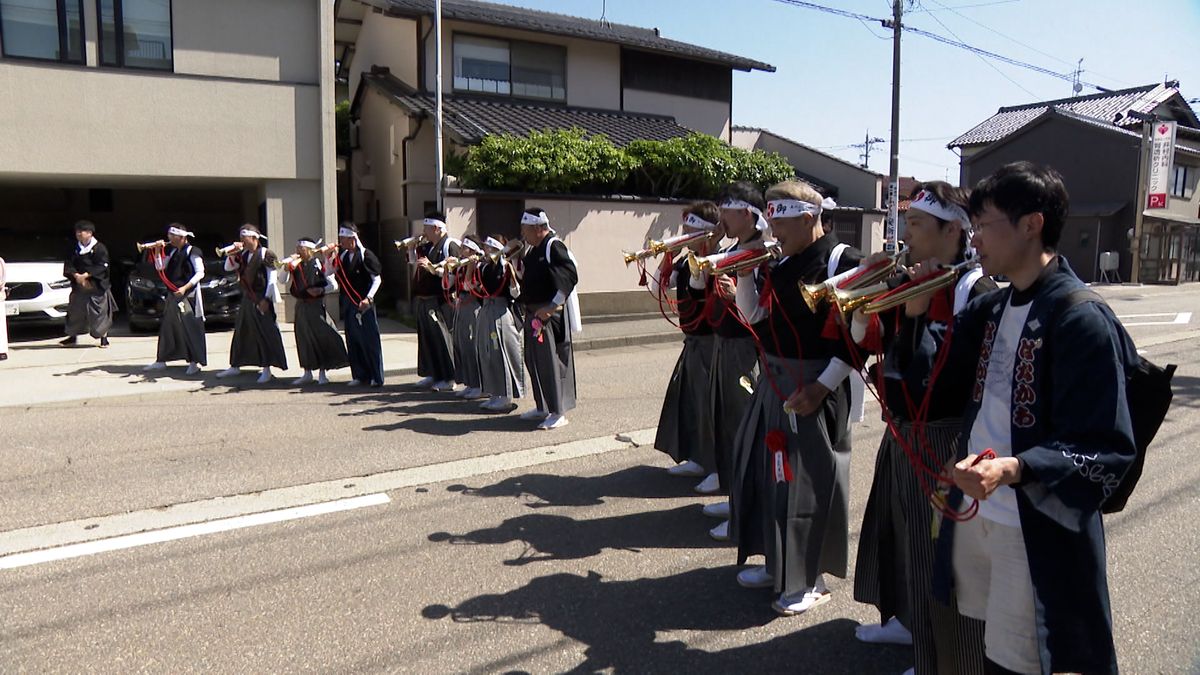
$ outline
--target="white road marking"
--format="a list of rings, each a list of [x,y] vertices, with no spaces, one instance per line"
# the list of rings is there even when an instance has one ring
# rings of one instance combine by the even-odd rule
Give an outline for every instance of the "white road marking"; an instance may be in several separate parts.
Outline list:
[[[613,436],[604,436],[523,450],[384,472],[367,476],[352,477],[183,503],[131,512],[30,527],[0,533],[0,560],[18,554],[216,520],[285,509],[450,480],[461,479],[620,450],[653,443],[657,429],[650,428]]]
[[[85,556],[233,530],[345,511],[383,504],[392,501],[386,494],[379,493],[317,504],[252,514],[104,539],[9,555],[0,557],[0,569],[10,569]]]
[[[1163,325],[1185,325],[1190,323],[1192,316],[1192,312],[1181,312],[1179,313],[1163,313],[1119,315],[1118,317],[1122,322],[1125,327]],[[1127,319],[1157,318],[1155,317],[1169,317],[1169,320],[1157,321],[1127,321]]]

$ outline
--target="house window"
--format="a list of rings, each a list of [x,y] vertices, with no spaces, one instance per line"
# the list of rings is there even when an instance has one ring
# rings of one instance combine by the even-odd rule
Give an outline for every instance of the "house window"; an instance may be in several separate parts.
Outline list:
[[[3,56],[49,60],[71,63],[84,63],[84,40],[82,22],[82,0],[0,0],[0,40],[3,44]]]
[[[1186,199],[1191,199],[1194,193],[1196,185],[1199,167],[1176,164],[1173,168],[1172,181],[1170,191],[1170,196]]]
[[[173,69],[171,0],[96,0],[100,26],[100,64],[106,66],[166,70]]]
[[[455,35],[453,44],[454,60],[453,84],[455,90],[559,101],[565,101],[566,49],[560,46],[519,41],[504,40],[466,35]]]

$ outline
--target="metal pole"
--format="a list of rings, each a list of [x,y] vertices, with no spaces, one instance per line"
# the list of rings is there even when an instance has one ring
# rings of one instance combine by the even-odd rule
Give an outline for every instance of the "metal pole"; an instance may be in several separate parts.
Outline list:
[[[1144,217],[1143,213],[1146,205],[1149,171],[1149,150],[1151,146],[1151,135],[1156,117],[1152,116],[1148,118],[1142,118],[1143,126],[1142,138],[1139,147],[1138,183],[1135,198],[1133,237],[1130,243],[1131,259],[1130,283],[1140,283],[1141,251],[1141,242],[1144,224]]]
[[[444,207],[443,154],[443,83],[442,68],[443,60],[442,47],[441,0],[435,0],[434,28],[435,38],[435,156],[436,200],[437,210],[442,211]]]
[[[898,227],[899,173],[899,147],[901,39],[903,0],[893,0],[893,17],[892,22],[893,40],[892,89],[891,116],[890,156],[887,213],[885,232],[885,250],[889,252],[897,251]]]

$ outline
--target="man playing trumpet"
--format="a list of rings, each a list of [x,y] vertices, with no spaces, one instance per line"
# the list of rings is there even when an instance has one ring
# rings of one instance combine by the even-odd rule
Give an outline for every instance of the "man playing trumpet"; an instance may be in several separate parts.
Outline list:
[[[358,225],[348,220],[339,225],[337,250],[326,259],[341,289],[339,312],[345,332],[346,348],[351,370],[350,387],[368,383],[370,387],[381,387],[384,382],[384,369],[380,331],[374,298],[382,285],[382,268],[379,258],[361,242]]]
[[[451,335],[453,318],[442,276],[437,274],[436,265],[450,258],[461,257],[460,244],[448,236],[444,213],[429,212],[423,222],[423,235],[427,243],[417,247],[412,259],[414,266],[413,289],[413,311],[417,324],[418,346],[417,373],[422,377],[417,386],[431,388],[435,391],[452,391],[455,385],[455,368]]]
[[[327,250],[331,247],[321,247],[318,238],[305,237],[298,240],[293,262],[281,265],[282,282],[288,284],[290,294],[296,299],[295,336],[298,359],[305,373],[292,384],[303,385],[313,383],[313,370],[319,370],[317,384],[328,384],[327,370],[343,368],[349,365],[346,349],[334,323],[327,313],[324,298],[327,293],[337,291],[338,286],[333,277],[334,271],[321,263],[318,251]]]
[[[168,228],[168,240],[138,246],[139,250],[145,250],[167,290],[158,339],[156,361],[145,367],[144,371],[164,370],[168,361],[183,360],[188,362],[187,375],[196,375],[207,362],[207,357],[203,302],[200,283],[205,274],[204,262],[200,250],[187,241],[194,235],[179,223],[172,223]]]
[[[286,354],[276,319],[275,303],[280,300],[276,279],[276,255],[261,243],[266,239],[256,226],[246,224],[240,230],[241,249],[235,254],[225,256],[225,271],[236,271],[243,290],[243,296],[236,319],[230,352],[230,367],[216,376],[226,378],[239,374],[241,366],[255,366],[261,368],[258,384],[265,384],[273,378],[271,367],[287,368]]]

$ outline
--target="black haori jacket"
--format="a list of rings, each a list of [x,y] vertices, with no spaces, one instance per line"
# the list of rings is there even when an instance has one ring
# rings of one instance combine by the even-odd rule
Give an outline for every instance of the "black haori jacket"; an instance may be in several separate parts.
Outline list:
[[[1022,296],[1033,300],[1022,332],[1013,369],[1012,453],[1024,461],[1022,483],[1016,486],[1018,509],[1034,590],[1042,672],[1116,673],[1101,508],[1136,456],[1134,438],[1125,395],[1125,364],[1136,362],[1136,349],[1106,304],[1087,302],[1059,310],[1069,292],[1084,285],[1060,256]],[[966,457],[968,436],[980,410],[991,347],[1003,312],[1015,290],[1010,287],[977,297],[956,317],[949,359],[938,384],[953,389],[966,402],[958,459]],[[948,602],[953,590],[952,550],[955,523],[945,517],[935,546],[934,595]],[[909,387],[919,391],[934,362],[933,340],[923,340],[905,372]],[[961,510],[963,494],[955,488],[950,495],[950,507]]]

